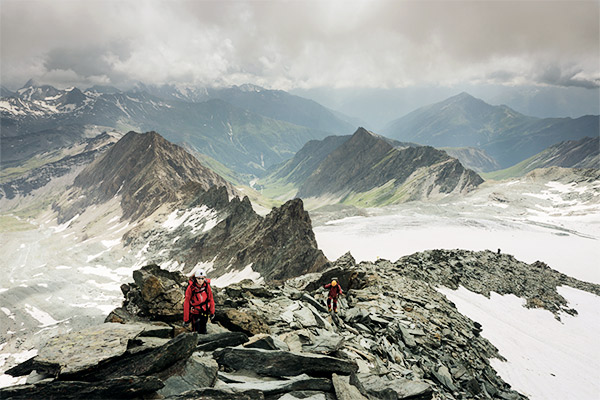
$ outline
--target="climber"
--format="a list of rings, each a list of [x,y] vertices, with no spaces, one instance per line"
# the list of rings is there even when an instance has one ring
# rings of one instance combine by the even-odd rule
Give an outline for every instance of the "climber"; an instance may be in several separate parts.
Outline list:
[[[202,270],[198,270],[190,279],[185,293],[184,308],[184,323],[192,323],[192,331],[203,334],[207,334],[207,324],[208,318],[213,319],[215,312],[215,304],[210,284],[210,280],[206,278],[206,273]]]
[[[334,277],[331,283],[324,285],[324,289],[329,289],[329,292],[327,301],[328,311],[331,312],[332,310],[332,306],[331,304],[333,300],[333,311],[337,314],[337,300],[339,296],[343,294],[342,289],[338,282],[338,279]]]

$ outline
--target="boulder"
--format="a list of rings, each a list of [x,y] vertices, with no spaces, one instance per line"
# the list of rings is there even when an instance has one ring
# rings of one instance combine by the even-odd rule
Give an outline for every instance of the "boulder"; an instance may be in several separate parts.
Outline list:
[[[282,351],[271,351],[259,349],[239,348],[227,348],[215,351],[214,355],[219,364],[234,370],[239,370],[243,369],[253,371],[261,375],[279,377],[300,375],[305,373],[312,376],[329,376],[333,373],[345,374],[349,374],[357,370],[356,364],[348,361],[323,355],[297,353]]]
[[[142,312],[154,320],[173,321],[182,319],[183,309],[183,304],[185,293],[187,279],[180,272],[170,272],[162,269],[157,265],[149,265],[133,272],[133,277],[142,301],[140,305]]]
[[[311,343],[306,345],[302,346],[303,351],[317,353],[332,353],[340,349],[344,342],[344,337],[335,333],[330,332],[323,330],[316,330],[317,334],[311,334],[310,339]]]
[[[335,394],[331,393],[314,391],[294,391],[285,394],[277,399],[280,400],[337,400]]]
[[[164,387],[157,394],[167,397],[180,394],[187,391],[199,389],[205,387],[212,387],[217,379],[218,365],[212,357],[203,357],[198,353],[193,353],[182,365],[176,372],[172,370],[170,372],[171,376],[164,380]]]
[[[91,369],[97,365],[125,354],[131,341],[141,334],[144,329],[144,325],[127,325],[106,323],[78,331],[56,336],[50,339],[40,350],[37,356],[31,361],[27,361],[30,365],[30,371],[18,370],[19,374],[27,373],[34,369],[40,372],[56,375],[70,375],[80,373]]]
[[[218,309],[215,316],[215,321],[220,323],[223,326],[231,331],[242,332],[249,336],[264,333],[271,333],[268,325],[264,319],[255,312],[250,310],[244,312],[233,308],[224,308],[222,309]]]
[[[105,362],[95,368],[90,368],[85,371],[80,371],[76,374],[71,374],[75,378],[79,380],[97,380],[110,379],[122,376],[133,375],[137,376],[155,374],[166,369],[180,360],[186,360],[196,350],[198,334],[194,333],[187,333],[178,336],[161,346],[148,351],[124,356],[110,362]]]
[[[233,347],[248,342],[248,337],[245,333],[239,332],[224,332],[220,333],[208,334],[203,335],[199,335],[198,342],[197,350],[204,351],[211,351],[215,350],[219,348],[229,347]]]
[[[151,394],[164,386],[161,380],[152,376],[145,377],[129,376],[124,376],[118,378],[106,380],[99,382],[65,381],[61,381],[41,382],[36,384],[26,385],[20,385],[3,388],[0,388],[0,399],[22,400],[41,399],[59,399],[63,400],[76,399],[110,399],[133,398],[142,398],[144,395]]]

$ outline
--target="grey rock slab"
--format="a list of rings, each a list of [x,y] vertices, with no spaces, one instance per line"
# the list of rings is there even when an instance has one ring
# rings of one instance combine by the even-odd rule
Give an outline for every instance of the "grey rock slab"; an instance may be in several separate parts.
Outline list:
[[[436,380],[442,384],[447,388],[452,391],[456,391],[458,389],[454,384],[450,372],[446,366],[441,366],[437,371],[433,370],[431,371]]]
[[[209,357],[203,357],[198,353],[193,353],[185,363],[181,372],[172,375],[164,381],[165,386],[158,393],[163,396],[167,397],[173,395],[180,394],[186,391],[198,389],[205,387],[212,387],[216,381],[218,370],[218,365],[215,360]]]
[[[258,390],[254,389],[243,392],[236,392],[230,389],[224,388],[203,388],[201,389],[187,391],[181,394],[171,396],[164,398],[170,400],[264,400],[264,394]]]
[[[399,324],[398,326],[402,337],[402,339],[407,346],[412,348],[417,346],[417,344],[414,337],[409,331],[409,329],[405,328],[403,325]]]
[[[251,348],[258,348],[268,350],[279,350],[288,351],[290,350],[289,346],[285,342],[278,338],[271,335],[264,334],[260,334],[251,337],[247,343],[244,343],[244,347]]]
[[[382,399],[400,399],[423,400],[428,400],[432,398],[432,386],[426,382],[415,380],[409,380],[401,378],[390,380],[374,375],[367,375],[359,374],[358,379],[370,396],[377,398]]]
[[[78,399],[113,399],[143,397],[144,395],[151,394],[164,386],[161,380],[153,376],[145,377],[129,376],[119,377],[119,378],[106,380],[99,382],[67,381],[61,381],[41,382],[36,384],[26,385],[18,385],[4,388],[0,388],[0,399],[15,400],[46,399],[59,399],[63,400]]]
[[[227,384],[227,387],[231,388],[235,391],[245,391],[251,389],[257,389],[264,393],[266,396],[270,396],[283,393],[302,390],[325,391],[332,391],[332,384],[330,380],[326,378],[316,378],[303,374],[283,380],[256,380],[248,382],[234,383]]]
[[[198,334],[194,333],[184,333],[171,340],[162,346],[143,353],[138,353],[134,355],[121,357],[111,362],[106,362],[94,369],[90,369],[84,373],[76,374],[75,377],[82,380],[98,380],[116,378],[122,376],[133,375],[137,376],[155,374],[164,370],[181,360],[187,359],[195,351],[197,344]]]
[[[157,348],[162,346],[166,344],[171,339],[166,339],[154,337],[139,337],[131,341],[126,354],[134,354],[147,351],[151,349]]]
[[[323,355],[277,351],[271,351],[259,349],[235,348],[228,348],[215,351],[214,356],[219,364],[235,370],[240,370],[242,369],[251,370],[261,375],[282,377],[299,375],[304,373],[314,376],[325,376],[333,374],[331,373],[349,374],[357,370],[356,364],[351,362]]]
[[[130,341],[138,336],[145,328],[141,325],[128,325],[109,323],[99,325],[86,328],[82,330],[53,337],[43,346],[35,358],[35,362],[42,365],[53,366],[59,374],[73,374],[93,368],[99,363],[123,355],[127,350]]]
[[[317,327],[318,325],[315,317],[311,310],[307,307],[303,307],[298,310],[294,311],[293,312],[294,317],[302,327],[307,328],[313,327]]]
[[[344,337],[340,335],[323,330],[319,330],[317,335],[310,335],[311,343],[303,346],[303,351],[309,352],[320,353],[331,353],[340,349],[344,342]]]
[[[321,312],[327,312],[327,308],[320,302],[313,297],[308,294],[304,293],[301,298],[302,298],[302,300],[311,305],[317,310]]]
[[[369,400],[364,396],[362,395],[358,389],[354,386],[350,384],[350,378],[347,376],[340,376],[336,374],[332,374],[332,381],[336,396],[338,400]]]
[[[311,391],[296,391],[290,392],[285,394],[276,400],[337,400],[332,394],[327,393]]]
[[[218,348],[231,347],[239,345],[248,342],[248,337],[245,333],[239,332],[223,332],[221,333],[207,334],[203,335],[199,335],[198,340],[198,345],[197,349],[203,351],[212,351]]]

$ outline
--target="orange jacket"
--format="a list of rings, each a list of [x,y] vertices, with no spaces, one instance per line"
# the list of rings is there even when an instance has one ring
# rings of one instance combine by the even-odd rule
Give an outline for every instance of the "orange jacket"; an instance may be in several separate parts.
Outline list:
[[[209,279],[206,279],[204,283],[199,287],[196,282],[192,277],[189,282],[185,295],[184,306],[184,322],[189,322],[190,314],[194,314],[206,313],[214,316],[215,310],[215,305]]]

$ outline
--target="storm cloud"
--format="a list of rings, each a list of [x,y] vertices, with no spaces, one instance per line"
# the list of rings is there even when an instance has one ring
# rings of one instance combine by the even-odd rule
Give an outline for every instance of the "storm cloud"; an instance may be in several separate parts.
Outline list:
[[[600,83],[599,3],[594,1],[484,1],[480,2],[444,1],[410,2],[390,1],[129,1],[3,0],[1,10],[1,84],[15,89],[32,77],[59,86],[103,84],[122,86],[138,81],[157,84],[172,83],[207,85],[230,85],[250,82],[270,88],[353,87],[405,87],[424,84],[445,85],[489,83],[516,85],[540,84],[562,86],[598,87]]]

